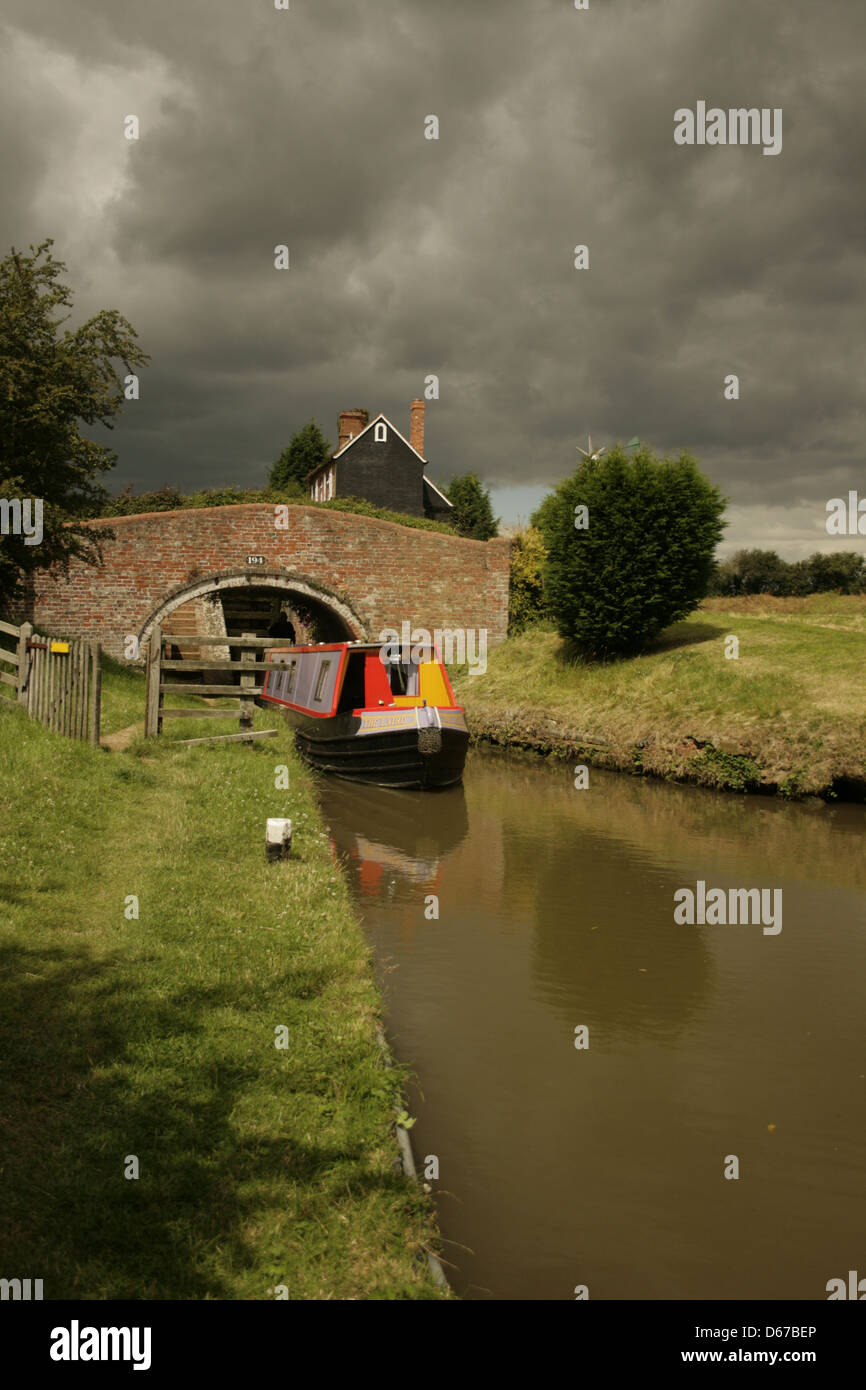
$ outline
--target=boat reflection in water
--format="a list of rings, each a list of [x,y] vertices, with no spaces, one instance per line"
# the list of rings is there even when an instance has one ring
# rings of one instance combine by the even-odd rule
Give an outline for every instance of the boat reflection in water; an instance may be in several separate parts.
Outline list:
[[[444,791],[435,798],[435,831],[430,824],[431,800],[408,791],[362,786],[345,781],[321,778],[318,784],[318,800],[330,832],[333,851],[343,865],[354,893],[368,904],[384,900],[393,903],[405,900],[407,911],[405,930],[412,936],[425,895],[440,892],[443,859],[464,840],[468,832],[468,813],[462,784]]]

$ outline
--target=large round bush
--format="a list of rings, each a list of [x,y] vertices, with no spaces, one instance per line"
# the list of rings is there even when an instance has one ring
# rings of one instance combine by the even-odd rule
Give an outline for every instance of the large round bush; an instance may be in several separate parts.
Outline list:
[[[675,460],[656,458],[647,447],[631,455],[618,447],[597,459],[587,459],[544,501],[533,519],[542,531],[548,551],[545,573],[546,597],[560,632],[585,656],[601,659],[638,653],[667,627],[692,611],[704,596],[723,527],[724,498],[686,454]]]

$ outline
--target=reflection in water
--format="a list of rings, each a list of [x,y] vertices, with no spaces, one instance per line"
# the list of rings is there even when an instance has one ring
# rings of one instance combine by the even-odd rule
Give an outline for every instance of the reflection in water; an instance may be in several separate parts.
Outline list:
[[[468,833],[468,816],[463,785],[454,786],[432,794],[369,786],[333,779],[320,780],[319,800],[331,830],[332,847],[340,858],[359,902],[366,905],[384,902],[394,905],[394,920],[399,920],[401,940],[413,940],[417,924],[415,906],[429,894],[439,894],[442,860]],[[430,824],[420,812],[428,805],[436,812],[435,824]]]
[[[438,1207],[455,1289],[469,1298],[571,1298],[576,1284],[587,1284],[591,1298],[824,1298],[827,1280],[858,1266],[866,1236],[863,1011],[866,910],[863,808],[787,805],[591,772],[591,790],[575,791],[570,768],[512,755],[473,752],[463,788],[428,796],[323,781],[321,802],[375,948],[395,1051],[418,1075],[416,1153],[439,1157]],[[720,888],[782,888],[785,924],[779,936],[764,936],[760,926],[688,927],[673,923],[674,892],[700,879]],[[730,1153],[740,1158],[739,1180],[722,1176]],[[429,894],[439,896],[439,920],[424,916]],[[573,1047],[578,1025],[589,1028],[588,1050]]]

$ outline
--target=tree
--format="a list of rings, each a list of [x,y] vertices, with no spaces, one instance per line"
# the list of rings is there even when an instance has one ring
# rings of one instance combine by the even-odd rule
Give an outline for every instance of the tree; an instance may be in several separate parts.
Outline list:
[[[498,534],[499,519],[494,517],[489,491],[485,489],[476,473],[454,476],[444,492],[454,507],[449,520],[461,536],[486,541]]]
[[[270,469],[269,486],[272,490],[306,492],[304,481],[308,474],[331,456],[331,446],[325,439],[317,424],[312,419],[294,434],[290,442]]]
[[[740,549],[718,564],[708,587],[708,593],[728,596],[762,594],[783,595],[791,593],[793,582],[792,567],[773,550]]]
[[[0,538],[0,600],[20,592],[27,573],[56,564],[65,573],[73,557],[92,564],[99,560],[101,532],[81,525],[107,495],[97,478],[118,461],[114,451],[83,436],[80,427],[99,423],[109,428],[124,402],[124,385],[113,363],[120,361],[128,374],[150,360],[138,346],[133,328],[116,310],[103,310],[76,329],[61,328],[70,315],[56,316],[58,310],[71,308],[71,291],[58,280],[67,267],[52,256],[50,238],[25,254],[14,250],[0,262],[0,499],[5,523],[13,514],[13,504],[28,504],[33,514],[38,500],[42,509],[41,537],[35,545],[12,528]]]
[[[543,571],[547,553],[541,533],[537,528],[530,525],[517,527],[511,538],[511,554],[509,584],[509,634],[517,634],[548,616],[543,588]]]
[[[812,592],[836,591],[845,594],[863,593],[866,588],[866,563],[862,554],[858,552],[838,552],[815,552],[804,564],[808,571]]]
[[[618,446],[598,459],[585,459],[535,513],[549,552],[545,568],[545,591],[560,634],[570,640],[581,655],[601,659],[638,653],[665,629],[697,607],[706,592],[714,551],[723,531],[724,500],[718,489],[701,474],[694,460],[684,454],[678,459],[657,459],[646,445],[633,454]]]
[[[831,591],[852,595],[866,590],[866,562],[860,552],[816,552],[807,559],[789,563],[772,550],[740,549],[717,565],[708,589],[708,594],[723,596],[766,594],[777,596],[800,596]]]

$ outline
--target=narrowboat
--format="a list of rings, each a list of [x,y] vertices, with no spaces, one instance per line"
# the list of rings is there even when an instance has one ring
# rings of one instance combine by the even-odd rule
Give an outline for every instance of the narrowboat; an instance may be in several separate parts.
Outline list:
[[[400,650],[357,641],[306,646],[276,646],[265,650],[265,675],[260,700],[280,708],[295,731],[298,749],[313,767],[349,780],[399,788],[440,788],[461,781],[469,738],[464,709],[456,704],[444,665],[434,645],[420,645]]]

